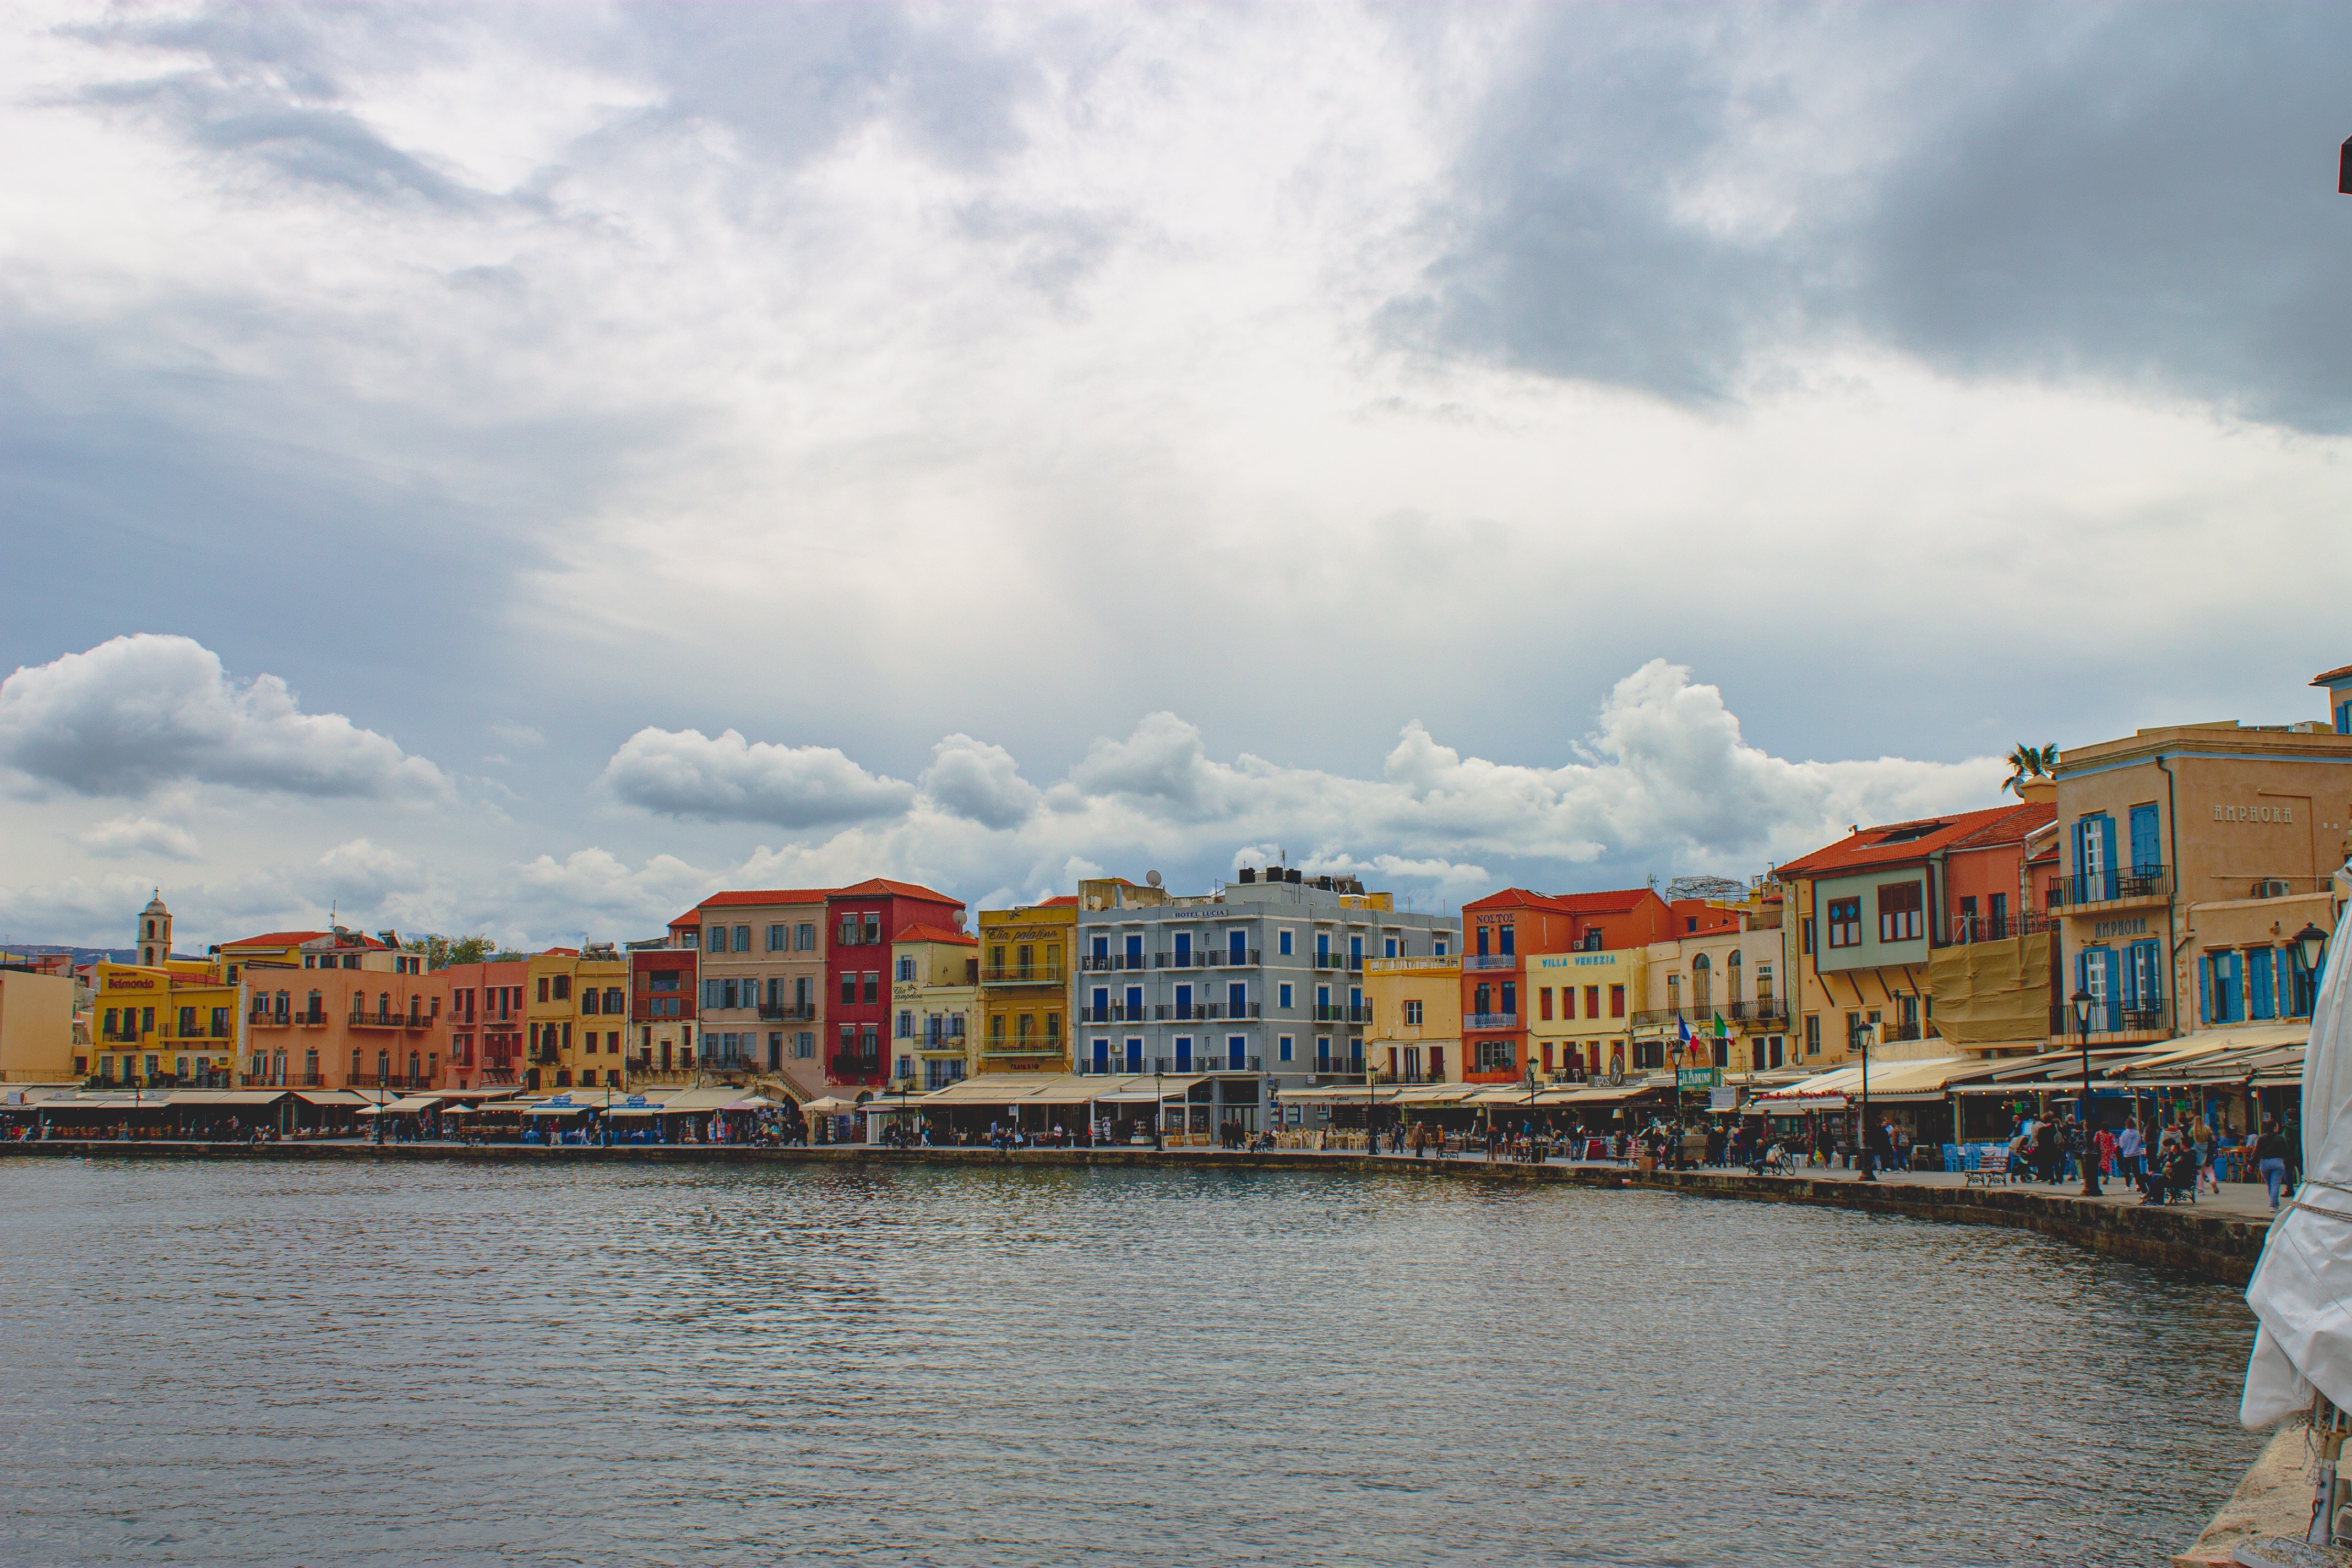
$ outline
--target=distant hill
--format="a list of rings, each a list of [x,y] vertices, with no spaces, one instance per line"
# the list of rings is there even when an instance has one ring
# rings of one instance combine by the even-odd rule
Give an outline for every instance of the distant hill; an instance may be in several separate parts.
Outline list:
[[[64,944],[0,941],[0,953],[25,955],[70,952],[75,965],[101,962],[127,964],[137,963],[138,953],[136,949],[103,949]],[[174,958],[189,958],[193,955],[173,954]]]

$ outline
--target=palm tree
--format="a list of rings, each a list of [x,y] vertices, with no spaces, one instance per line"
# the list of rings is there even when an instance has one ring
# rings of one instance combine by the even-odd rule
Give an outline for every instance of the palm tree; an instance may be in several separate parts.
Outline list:
[[[2030,778],[2053,777],[2059,752],[2054,743],[2037,748],[2028,743],[2019,743],[2007,760],[2012,772],[2002,786],[2003,791],[2014,791],[2021,795],[2023,784]]]

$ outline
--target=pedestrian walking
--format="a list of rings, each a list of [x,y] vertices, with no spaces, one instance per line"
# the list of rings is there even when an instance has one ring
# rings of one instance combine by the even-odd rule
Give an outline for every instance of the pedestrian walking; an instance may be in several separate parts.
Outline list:
[[[2282,1187],[2286,1178],[2289,1150],[2286,1139],[2275,1126],[2264,1131],[2257,1142],[2254,1150],[2257,1170],[2266,1184],[2272,1211],[2276,1212],[2281,1205]]]

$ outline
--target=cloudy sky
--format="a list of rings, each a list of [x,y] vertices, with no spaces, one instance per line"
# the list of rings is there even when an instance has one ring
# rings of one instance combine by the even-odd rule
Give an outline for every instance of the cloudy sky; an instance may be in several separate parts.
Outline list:
[[[2158,721],[2317,717],[2310,674],[2349,658],[2352,198],[2333,195],[2352,16],[2344,6],[42,6],[0,15],[0,935],[120,942],[153,883],[181,912],[184,948],[319,915],[535,941],[644,936],[708,889],[898,874],[983,902],[1062,890],[1096,868],[1196,887],[1276,847],[1446,908],[1507,880],[1559,890],[1696,870],[1747,876],[1862,821],[1990,804],[2012,742],[2080,743]]]

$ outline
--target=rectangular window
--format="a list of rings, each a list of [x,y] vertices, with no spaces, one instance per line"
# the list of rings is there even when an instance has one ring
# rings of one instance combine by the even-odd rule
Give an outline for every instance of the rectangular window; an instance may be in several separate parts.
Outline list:
[[[814,1036],[813,1031],[801,1031],[796,1037],[794,1050],[795,1058],[809,1059],[814,1058]]]
[[[856,998],[856,975],[853,973],[844,972],[841,981],[841,992],[840,1000],[845,1005],[855,1005]]]
[[[1500,1009],[1503,1014],[1516,1017],[1518,1012],[1517,982],[1503,982],[1500,986]]]
[[[1861,900],[1857,897],[1832,900],[1828,904],[1829,937],[1828,945],[1831,950],[1858,946],[1862,943]]]
[[[734,926],[734,951],[738,952],[748,952],[751,949],[751,927],[747,924]]]
[[[1450,950],[1450,942],[1447,938],[1440,937],[1434,940],[1433,949],[1433,956],[1441,958],[1448,956]]]
[[[726,979],[721,983],[722,992],[721,1007],[731,1009],[739,1006],[739,983],[734,979]]]
[[[868,972],[865,974],[864,994],[864,1001],[870,1005],[878,1001],[879,981],[880,977],[878,972]]]
[[[1806,917],[1801,921],[1801,951],[1803,955],[1813,955],[1815,949],[1815,922],[1811,917]]]
[[[1920,884],[1915,881],[1881,885],[1876,889],[1879,938],[1883,944],[1919,940],[1922,931],[1922,895]]]
[[[714,953],[724,952],[726,949],[726,927],[714,925],[709,930],[709,944],[708,951]]]
[[[796,948],[801,951],[815,951],[817,926],[813,922],[803,922],[796,926]]]
[[[1552,1021],[1554,1016],[1554,989],[1549,985],[1539,988],[1538,998],[1538,1016],[1543,1021]]]
[[[1610,985],[1610,1017],[1621,1019],[1626,1016],[1626,987],[1622,984]]]
[[[1281,983],[1278,987],[1278,1005],[1283,1009],[1289,1009],[1293,1005],[1293,985],[1289,983]]]
[[[1807,1015],[1804,1021],[1805,1054],[1810,1057],[1821,1055],[1821,1041],[1820,1020],[1818,1015]]]
[[[785,951],[789,945],[788,926],[779,923],[772,923],[766,929],[766,951],[772,952]]]
[[[1284,956],[1292,956],[1294,952],[1293,940],[1293,931],[1288,929],[1281,929],[1278,933],[1278,953]]]
[[[1383,939],[1384,957],[1391,960],[1399,957],[1399,943],[1396,938],[1391,937]]]
[[[1284,1062],[1291,1062],[1294,1058],[1294,1037],[1283,1036],[1278,1037],[1278,1059]]]
[[[1476,1070],[1484,1072],[1515,1070],[1514,1044],[1508,1040],[1481,1040],[1476,1047]]]
[[[897,981],[903,983],[913,983],[916,979],[916,961],[911,955],[899,957],[897,965]]]
[[[1403,1022],[1406,1026],[1417,1027],[1423,1024],[1423,1004],[1418,1000],[1406,1000],[1402,1005]]]

